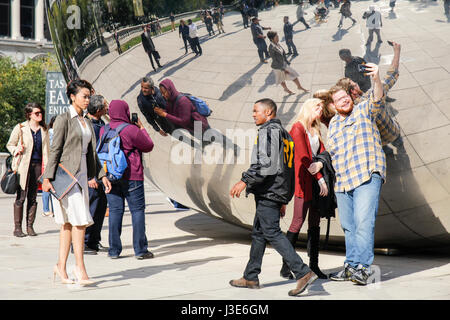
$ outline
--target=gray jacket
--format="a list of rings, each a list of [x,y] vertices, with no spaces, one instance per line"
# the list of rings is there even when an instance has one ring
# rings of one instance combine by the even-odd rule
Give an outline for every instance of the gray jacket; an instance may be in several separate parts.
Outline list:
[[[70,109],[66,113],[59,115],[56,119],[53,126],[54,132],[50,153],[43,177],[45,179],[54,180],[56,170],[59,163],[63,165],[71,174],[75,175],[80,170],[82,154],[82,132],[76,116],[72,117]],[[91,141],[88,147],[88,152],[86,156],[88,175],[89,179],[96,177],[99,179],[106,175],[98,159],[96,151],[96,136],[90,120],[86,118],[84,119],[91,132]]]
[[[271,66],[273,69],[284,70],[289,63],[287,60],[285,53],[283,48],[281,48],[281,52],[276,47],[271,41],[268,50],[269,54],[272,59],[272,63]]]

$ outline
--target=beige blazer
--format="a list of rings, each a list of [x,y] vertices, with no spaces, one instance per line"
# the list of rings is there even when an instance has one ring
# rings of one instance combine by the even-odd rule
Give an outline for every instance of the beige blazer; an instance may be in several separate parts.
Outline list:
[[[8,151],[15,157],[12,163],[12,170],[17,171],[19,175],[20,186],[24,191],[26,188],[26,184],[28,176],[28,171],[31,159],[34,142],[30,127],[28,121],[26,121],[22,123],[21,122],[22,128],[20,128],[20,124],[17,124],[14,128],[10,136],[7,146]],[[42,145],[42,154],[43,166],[46,167],[48,159],[49,151],[49,138],[48,131],[41,127],[40,126],[41,131]],[[22,132],[23,138],[23,143],[25,148],[21,159],[19,165],[17,165],[20,155],[17,155],[18,147],[20,144],[20,131]]]
[[[53,181],[58,164],[61,163],[71,174],[76,175],[80,169],[81,165],[82,149],[82,132],[77,117],[78,116],[72,106],[71,106],[67,112],[58,116],[55,121],[53,127],[53,138],[47,166],[46,166],[43,178]],[[88,147],[88,152],[86,156],[88,173],[88,179],[96,177],[99,179],[106,175],[98,159],[96,151],[96,137],[90,119],[84,118],[87,125],[91,132],[91,141]]]

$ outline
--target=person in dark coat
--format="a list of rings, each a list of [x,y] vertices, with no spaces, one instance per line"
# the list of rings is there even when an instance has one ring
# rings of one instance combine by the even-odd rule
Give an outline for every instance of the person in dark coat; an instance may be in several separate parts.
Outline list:
[[[153,56],[159,68],[161,68],[160,61],[159,63],[160,58],[159,54],[156,50],[155,46],[152,40],[150,30],[146,27],[144,27],[144,31],[141,35],[142,44],[144,48],[145,51],[149,57],[152,66],[155,72],[156,70],[153,60],[152,56]]]
[[[353,18],[352,17],[351,18],[352,14],[350,10],[351,4],[349,0],[344,0],[344,1],[340,9],[341,17],[338,27],[338,28],[342,27],[342,25],[344,18],[348,18],[352,20],[354,25],[357,21]]]
[[[298,56],[297,48],[296,47],[293,41],[293,26],[294,25],[289,22],[289,17],[285,15],[284,20],[284,25],[283,29],[285,37],[286,44],[288,48],[288,55],[293,54],[293,57]]]
[[[189,28],[186,24],[184,20],[180,20],[179,31],[179,37],[182,37],[184,43],[185,49],[185,54],[189,53],[188,52],[188,41],[190,44],[189,32]]]

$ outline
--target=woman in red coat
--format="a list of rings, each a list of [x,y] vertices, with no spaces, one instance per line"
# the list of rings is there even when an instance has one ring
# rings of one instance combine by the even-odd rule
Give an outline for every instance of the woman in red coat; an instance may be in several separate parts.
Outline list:
[[[328,193],[327,185],[320,172],[320,170],[323,166],[321,162],[313,162],[312,157],[326,150],[325,149],[320,133],[320,124],[323,111],[323,103],[321,99],[313,98],[305,101],[300,111],[299,115],[290,132],[291,137],[293,138],[295,149],[295,182],[294,215],[287,236],[293,247],[298,237],[299,233],[309,210],[308,219],[308,252],[310,259],[310,268],[321,278],[325,279],[328,277],[321,272],[318,266],[318,256],[320,229],[319,227],[320,221],[319,209],[312,206],[313,192],[313,183],[318,183],[320,191],[320,196],[326,196]],[[293,277],[287,264],[283,260],[283,266],[279,274],[285,278],[289,278]]]

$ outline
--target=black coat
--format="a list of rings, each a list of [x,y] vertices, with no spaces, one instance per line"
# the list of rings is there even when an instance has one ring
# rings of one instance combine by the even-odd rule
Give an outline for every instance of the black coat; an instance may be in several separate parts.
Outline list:
[[[141,36],[142,43],[145,51],[148,52],[152,52],[156,51],[155,46],[151,38],[152,37],[148,38],[145,34],[146,33],[142,33]]]
[[[141,91],[137,99],[137,103],[140,110],[145,117],[148,122],[153,128],[155,131],[159,132],[161,129],[165,132],[170,134],[174,130],[174,126],[165,118],[161,117],[154,112],[154,107],[156,106],[161,108],[166,109],[166,102],[158,88],[155,88],[155,95],[144,96]]]
[[[319,196],[320,188],[317,182],[313,183],[313,206],[319,208],[321,218],[335,217],[335,210],[337,207],[337,203],[335,194],[334,190],[335,178],[335,172],[332,163],[330,154],[326,150],[312,158],[314,162],[320,161],[323,165],[321,172],[325,181],[327,185],[328,191],[328,195],[324,197]]]

